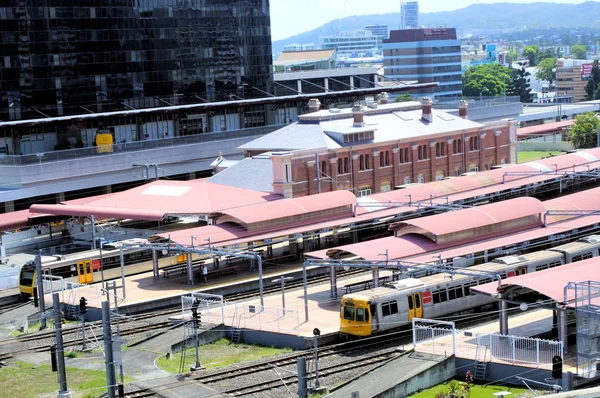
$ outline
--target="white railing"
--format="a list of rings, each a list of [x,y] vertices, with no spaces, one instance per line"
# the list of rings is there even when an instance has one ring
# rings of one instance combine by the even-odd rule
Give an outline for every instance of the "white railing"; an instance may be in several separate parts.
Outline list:
[[[424,348],[427,352],[436,353],[444,353],[445,356],[449,350],[452,354],[456,354],[456,331],[454,322],[450,322],[417,318],[412,318],[413,332],[413,350],[416,350],[418,346],[424,346],[420,350]],[[438,327],[442,325],[446,327]]]
[[[229,310],[233,309],[233,313],[232,317],[235,327],[256,329],[266,331],[271,331],[293,333],[297,335],[299,332],[300,319],[299,312],[294,309],[284,309],[276,307],[264,307],[259,305],[255,305],[242,303],[233,303],[228,305]]]
[[[181,296],[182,304],[182,315],[184,319],[191,319],[193,307],[196,306],[198,314],[202,317],[203,322],[222,324],[225,322],[225,303],[223,297],[224,296],[197,292],[193,292]],[[198,300],[198,304],[194,305],[194,300]]]
[[[535,338],[495,334],[482,335],[477,334],[477,349],[479,350],[485,347],[489,351],[490,359],[496,359],[512,363],[512,364],[523,363],[541,365],[552,364],[552,358],[556,356],[562,357],[562,342]]]

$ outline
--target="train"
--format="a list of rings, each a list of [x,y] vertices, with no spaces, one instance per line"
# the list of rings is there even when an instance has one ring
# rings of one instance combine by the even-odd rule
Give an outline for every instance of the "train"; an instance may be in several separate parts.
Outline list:
[[[496,258],[490,262],[469,267],[468,270],[487,271],[479,277],[455,274],[450,277],[445,272],[417,278],[413,277],[392,281],[379,287],[343,295],[340,304],[340,333],[344,335],[362,337],[393,329],[400,328],[411,324],[413,318],[435,319],[475,309],[486,305],[496,303],[495,299],[471,293],[470,287],[492,282],[489,272],[499,274],[502,279],[539,271],[598,256],[600,248],[600,235],[590,235],[566,244],[540,251],[519,255],[513,255]]]
[[[89,250],[72,254],[49,256],[42,256],[42,269],[44,274],[62,278],[65,281],[88,284],[100,281],[103,277],[105,281],[121,277],[120,256],[120,249],[125,244],[134,245],[148,243],[145,239],[127,239],[119,242],[104,244],[102,250]],[[125,277],[153,270],[152,253],[151,249],[124,247],[123,250]],[[19,276],[19,289],[22,300],[33,296],[36,284],[36,266],[34,261],[23,264]],[[157,252],[159,268],[186,264],[188,255],[173,252],[166,255]],[[99,264],[102,256],[102,268]],[[196,260],[196,255],[192,258]]]

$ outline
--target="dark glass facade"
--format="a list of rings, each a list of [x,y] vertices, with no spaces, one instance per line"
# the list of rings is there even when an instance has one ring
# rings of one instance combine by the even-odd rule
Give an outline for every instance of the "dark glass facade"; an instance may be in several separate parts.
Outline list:
[[[233,99],[265,97],[260,90],[271,92],[272,66],[269,0],[0,0],[0,120],[8,120],[54,116],[182,104]]]

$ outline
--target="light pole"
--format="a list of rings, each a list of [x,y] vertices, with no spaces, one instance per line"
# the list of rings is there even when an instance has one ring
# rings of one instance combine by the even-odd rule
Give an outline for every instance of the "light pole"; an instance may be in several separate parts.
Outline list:
[[[482,101],[482,93],[487,91],[488,93],[489,91],[488,89],[484,87],[481,91],[480,94],[480,101]]]

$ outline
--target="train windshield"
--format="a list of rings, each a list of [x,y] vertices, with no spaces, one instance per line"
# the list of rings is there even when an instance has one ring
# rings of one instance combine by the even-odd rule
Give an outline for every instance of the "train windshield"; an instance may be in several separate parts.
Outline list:
[[[361,308],[357,308],[356,311],[356,321],[363,322],[366,320],[365,317],[365,310]]]
[[[349,320],[354,320],[355,310],[354,308],[346,305],[345,307],[344,305],[344,319]]]
[[[33,281],[34,271],[35,270],[23,270],[21,274],[21,279],[20,283],[23,285],[31,285]]]

